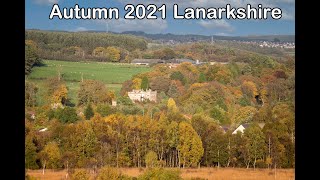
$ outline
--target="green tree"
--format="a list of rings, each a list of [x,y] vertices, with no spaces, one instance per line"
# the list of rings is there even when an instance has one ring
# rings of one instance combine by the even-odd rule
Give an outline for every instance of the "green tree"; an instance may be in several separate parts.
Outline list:
[[[33,142],[33,137],[31,135],[27,135],[25,139],[25,167],[28,169],[37,169],[38,167],[37,162],[36,164],[37,154],[36,150],[38,150]]]
[[[56,111],[54,116],[62,122],[65,123],[71,123],[75,122],[79,119],[77,113],[76,114],[76,109],[71,107],[65,106],[67,107],[62,108],[58,108]]]
[[[142,78],[141,85],[141,89],[145,90],[149,89],[149,83],[148,78],[149,77],[145,76]]]
[[[245,146],[251,154],[250,157],[252,157],[251,163],[252,162],[253,162],[253,166],[255,170],[257,159],[262,159],[266,150],[265,141],[265,137],[259,126],[255,124],[253,124],[248,128],[244,130],[244,135],[247,139],[247,143]]]
[[[198,81],[199,83],[203,83],[207,81],[205,74],[201,72],[199,75],[199,80]]]
[[[84,114],[86,119],[88,120],[92,117],[94,116],[94,112],[92,107],[90,103],[89,102],[85,110]]]
[[[179,71],[175,71],[170,75],[170,79],[173,80],[177,80],[181,81],[182,84],[185,84],[186,81],[184,75]]]
[[[98,104],[96,112],[100,114],[101,116],[105,117],[113,113],[113,109],[109,106],[111,105],[103,104]]]
[[[168,96],[169,96],[173,98],[175,98],[179,97],[180,93],[177,86],[176,81],[172,81],[169,87],[168,94],[167,92]]]
[[[145,161],[147,169],[149,167],[150,169],[150,167],[152,168],[157,166],[158,159],[157,154],[153,151],[149,151],[145,156]]]
[[[138,180],[152,180],[150,179],[159,180],[182,180],[181,176],[179,175],[181,174],[180,170],[172,170],[161,168],[149,168],[151,169],[147,169],[143,174],[138,177]]]

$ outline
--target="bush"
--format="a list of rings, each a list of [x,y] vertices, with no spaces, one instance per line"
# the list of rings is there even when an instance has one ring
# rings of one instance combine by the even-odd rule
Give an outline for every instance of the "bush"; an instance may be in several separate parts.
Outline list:
[[[105,117],[113,113],[114,112],[113,110],[109,105],[105,104],[99,104],[97,107],[97,111],[96,109],[97,113],[98,113],[102,116]]]
[[[88,172],[85,170],[75,170],[75,172],[71,175],[71,179],[74,180],[89,180],[90,176]]]
[[[157,166],[158,158],[157,159],[157,155],[154,151],[150,151],[146,154],[145,158],[145,162],[147,167],[153,167]]]
[[[57,109],[55,113],[55,118],[59,119],[61,122],[66,123],[73,123],[77,121],[78,119],[77,112],[76,114],[76,109],[71,107],[66,106],[66,107],[62,109],[62,108]]]
[[[266,162],[260,159],[256,161],[256,168],[267,168],[267,166]]]
[[[84,114],[86,119],[88,120],[94,116],[94,112],[92,107],[90,103],[89,103],[86,108]]]
[[[133,178],[128,177],[130,176],[122,175],[116,168],[108,167],[103,167],[102,170],[101,168],[97,177],[97,180],[129,180]]]
[[[115,180],[120,179],[121,174],[114,168],[108,167],[103,167],[102,170],[101,168],[97,177],[97,180]]]
[[[152,169],[147,169],[143,174],[138,177],[138,180],[148,180],[152,179],[161,180],[182,180],[181,176],[180,178],[180,173],[182,173],[178,170],[167,170],[163,168],[156,168]]]

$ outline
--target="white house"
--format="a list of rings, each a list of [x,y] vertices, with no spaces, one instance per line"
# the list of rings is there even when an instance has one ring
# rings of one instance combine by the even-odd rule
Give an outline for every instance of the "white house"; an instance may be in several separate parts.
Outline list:
[[[243,133],[245,129],[249,127],[251,124],[249,123],[244,123],[246,124],[242,124],[237,127],[232,133],[233,134],[237,134],[238,131],[242,133]],[[264,127],[265,123],[258,123],[258,126],[262,129]]]
[[[251,125],[247,123],[245,124],[241,124],[231,133],[233,134],[237,134],[238,131],[242,133],[245,132],[243,131]]]
[[[157,91],[153,91],[150,89],[149,89],[145,91],[143,90],[133,90],[130,92],[128,92],[128,95],[129,97],[133,102],[138,101],[142,102],[143,101],[148,99],[148,100],[156,102],[157,98]]]

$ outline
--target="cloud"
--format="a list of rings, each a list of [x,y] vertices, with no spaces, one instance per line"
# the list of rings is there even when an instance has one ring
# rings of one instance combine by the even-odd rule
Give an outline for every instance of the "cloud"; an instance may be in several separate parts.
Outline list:
[[[88,29],[84,27],[78,27],[74,30],[77,32],[86,31],[88,31]]]
[[[281,20],[290,20],[288,21],[292,20],[295,20],[295,15],[291,13],[285,12],[287,11],[283,11],[282,13],[282,17]]]
[[[215,33],[214,35],[221,36],[231,36],[231,35],[227,33],[221,33],[223,32],[219,33]]]
[[[223,30],[227,32],[232,32],[234,29],[234,27],[229,24],[229,23],[224,20],[211,20],[207,21],[203,20],[201,20],[197,22],[199,25],[207,29],[216,30]]]
[[[35,3],[41,5],[49,5],[56,4],[60,1],[58,0],[33,0],[34,2]]]
[[[119,32],[128,31],[141,31],[149,33],[160,33],[168,27],[168,24],[166,20],[159,19],[151,20],[144,19],[138,20],[139,19],[129,20],[121,18],[120,18],[117,20],[113,20],[115,19],[109,20],[97,20],[97,22],[101,25],[105,25],[106,29],[108,28],[109,31]]]

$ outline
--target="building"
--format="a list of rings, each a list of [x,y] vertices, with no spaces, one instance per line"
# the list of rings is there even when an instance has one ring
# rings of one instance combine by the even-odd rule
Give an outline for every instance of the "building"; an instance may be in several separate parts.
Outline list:
[[[131,64],[142,65],[147,65],[154,64],[165,63],[165,61],[160,59],[133,59],[131,62]]]
[[[249,123],[243,123],[245,124],[241,124],[231,133],[233,134],[237,134],[238,131],[242,133],[243,133],[246,128],[250,127],[251,124]],[[258,123],[258,126],[262,129],[264,127],[265,123]]]
[[[133,90],[130,92],[128,92],[128,95],[129,97],[133,102],[138,101],[140,102],[145,100],[149,100],[155,102],[157,101],[157,91],[153,91],[150,89],[149,89],[145,91],[143,90]]]
[[[115,107],[117,106],[117,101],[113,99],[112,102],[112,106]]]

